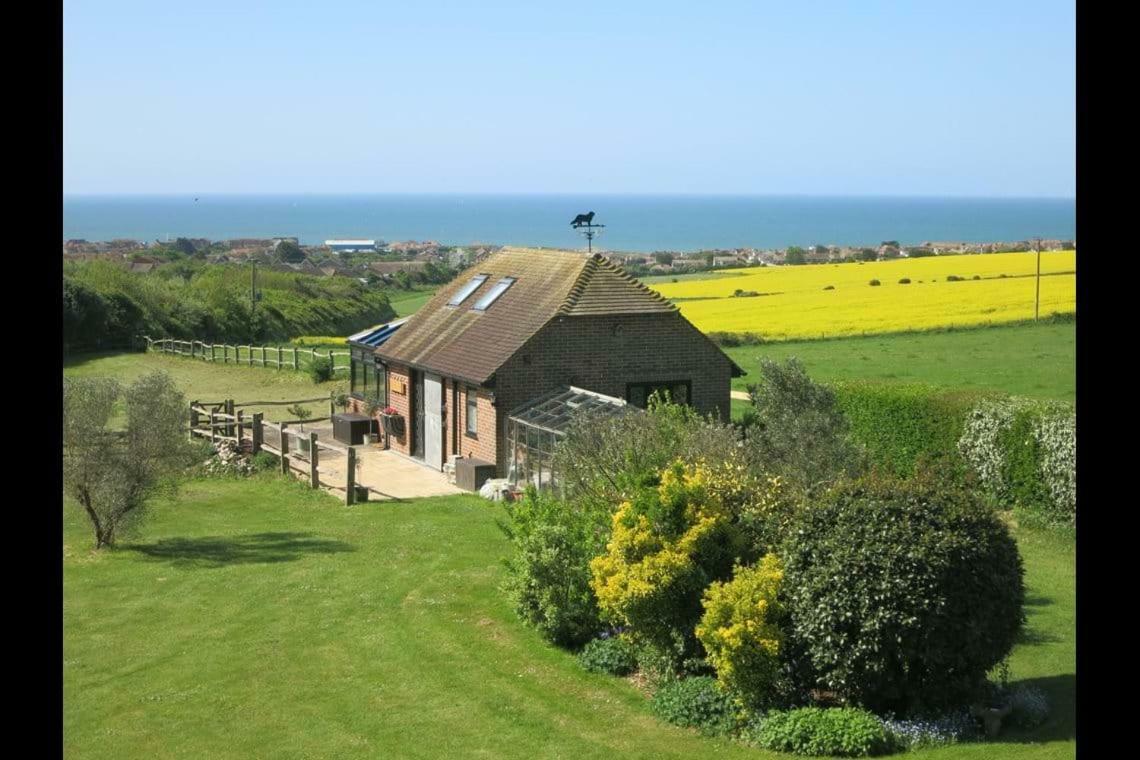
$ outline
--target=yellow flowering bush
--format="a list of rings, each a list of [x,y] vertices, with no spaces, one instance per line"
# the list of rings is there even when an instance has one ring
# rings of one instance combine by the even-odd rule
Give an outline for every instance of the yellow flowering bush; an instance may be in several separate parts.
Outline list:
[[[779,656],[784,637],[779,624],[783,612],[777,598],[783,575],[782,565],[776,555],[769,553],[753,567],[737,567],[731,580],[727,582],[714,582],[706,591],[703,598],[704,614],[696,630],[697,637],[706,650],[709,663],[715,668],[718,681],[751,709],[762,709],[770,705],[775,695],[780,665]]]
[[[591,584],[603,614],[617,624],[627,626],[635,638],[645,643],[674,665],[698,653],[694,630],[701,613],[701,595],[711,582],[728,578],[735,563],[750,550],[734,502],[734,488],[722,480],[725,471],[699,463],[692,466],[677,462],[662,471],[658,485],[641,487],[632,498],[622,503],[614,515],[612,533],[605,553],[591,561]]]

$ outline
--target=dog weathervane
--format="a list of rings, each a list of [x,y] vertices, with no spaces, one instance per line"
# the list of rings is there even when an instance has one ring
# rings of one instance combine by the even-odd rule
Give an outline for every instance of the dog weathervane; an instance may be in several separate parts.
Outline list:
[[[585,214],[578,214],[571,223],[572,227],[580,231],[586,238],[588,242],[588,250],[592,254],[592,241],[595,237],[605,225],[592,223],[596,212],[591,211]]]

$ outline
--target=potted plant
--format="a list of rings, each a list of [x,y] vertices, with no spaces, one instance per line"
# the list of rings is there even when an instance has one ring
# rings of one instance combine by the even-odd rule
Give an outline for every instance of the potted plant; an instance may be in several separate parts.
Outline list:
[[[304,421],[312,416],[311,411],[300,404],[296,404],[287,408],[287,410],[300,424],[300,432],[304,434]],[[298,437],[300,451],[307,454],[310,450],[310,438],[303,436]]]
[[[373,399],[368,402],[367,407],[367,414],[370,419],[369,436],[370,442],[374,444],[379,443],[380,432],[380,422],[377,418],[382,412],[383,408],[378,400]]]
[[[382,411],[381,416],[384,422],[385,431],[389,434],[400,435],[403,431],[403,420],[397,409],[391,406],[387,406]]]

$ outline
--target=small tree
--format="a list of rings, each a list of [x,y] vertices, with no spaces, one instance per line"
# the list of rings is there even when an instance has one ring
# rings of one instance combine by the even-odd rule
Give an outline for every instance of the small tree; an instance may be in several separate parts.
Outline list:
[[[792,357],[782,364],[769,359],[761,359],[760,382],[747,388],[758,419],[750,428],[748,440],[763,471],[781,475],[794,486],[807,490],[832,481],[841,475],[854,473],[860,461],[860,451],[849,437],[847,420],[838,406],[835,395],[831,389],[812,381],[799,361]]]
[[[67,378],[64,385],[63,471],[65,489],[81,506],[92,524],[97,549],[114,544],[117,537],[138,523],[144,517],[146,500],[162,485],[171,485],[170,475],[189,462],[190,447],[183,437],[183,424],[187,411],[185,400],[166,373],[154,372],[140,378],[124,391],[115,380],[108,378]],[[110,425],[116,402],[125,401],[127,421],[126,430],[111,429]]]
[[[305,253],[297,244],[290,241],[281,241],[276,248],[276,252],[281,261],[291,263],[299,263],[305,259]]]
[[[295,404],[287,408],[287,411],[296,419],[300,422],[300,432],[304,432],[304,421],[310,418],[312,414],[310,410],[301,404]]]
[[[802,247],[796,246],[790,246],[786,252],[786,263],[794,265],[804,264],[806,260],[806,252]]]

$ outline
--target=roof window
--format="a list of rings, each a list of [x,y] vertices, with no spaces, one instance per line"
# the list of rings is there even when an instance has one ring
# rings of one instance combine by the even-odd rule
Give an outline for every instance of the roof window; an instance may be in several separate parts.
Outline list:
[[[447,305],[452,306],[458,306],[469,297],[488,279],[488,275],[481,274],[476,276],[459,290],[448,302]]]
[[[516,278],[510,277],[504,277],[498,282],[480,299],[473,305],[473,310],[482,312],[488,309],[516,280]]]

